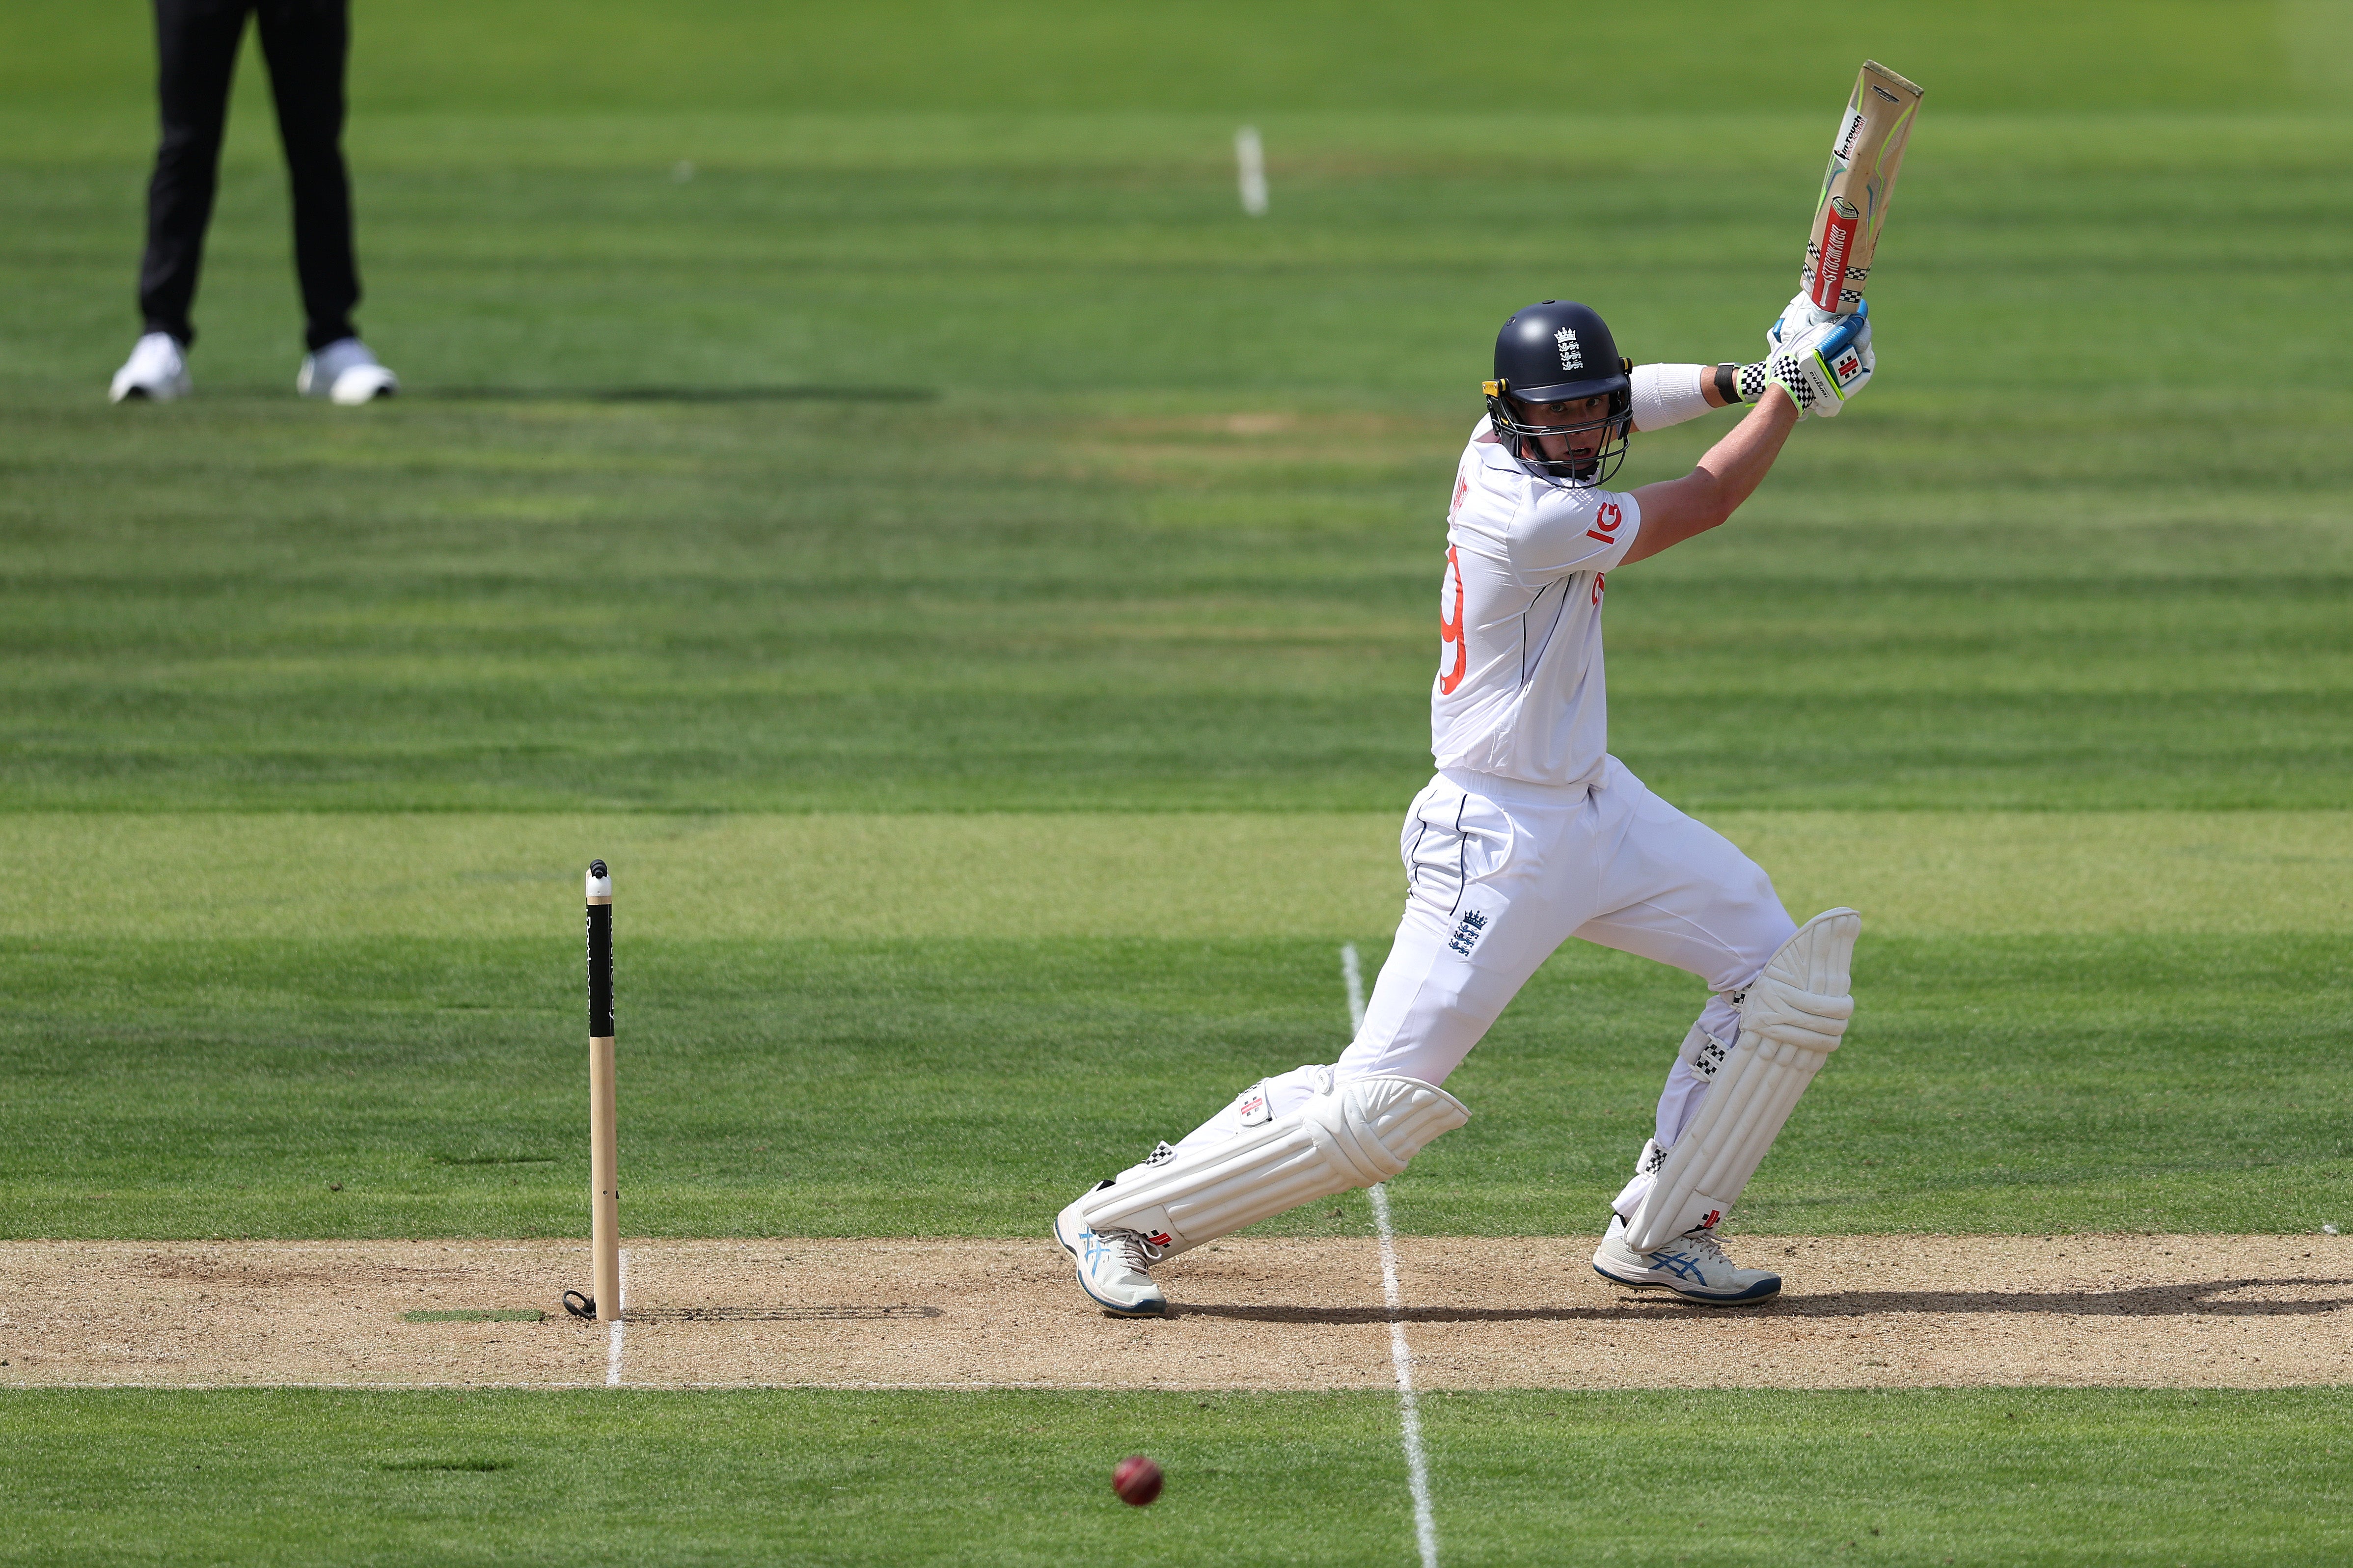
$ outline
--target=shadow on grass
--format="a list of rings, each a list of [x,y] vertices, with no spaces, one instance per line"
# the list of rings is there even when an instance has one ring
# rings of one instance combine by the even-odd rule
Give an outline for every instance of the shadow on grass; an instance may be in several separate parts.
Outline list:
[[[1331,1325],[1522,1321],[1601,1322],[1651,1320],[1664,1314],[1735,1312],[1746,1316],[1847,1318],[1904,1313],[1947,1315],[2023,1313],[2134,1318],[2195,1316],[2245,1318],[2315,1316],[2353,1308],[2353,1296],[2282,1300],[2220,1300],[2226,1293],[2253,1289],[2316,1289],[2353,1286],[2353,1279],[2238,1279],[2105,1290],[2063,1291],[1941,1290],[1832,1291],[1817,1294],[1788,1294],[1749,1305],[1713,1307],[1672,1297],[1622,1298],[1613,1305],[1504,1308],[1321,1308],[1182,1303],[1172,1313],[1251,1321]]]
[[[430,401],[723,403],[776,401],[789,402],[899,403],[936,401],[942,395],[937,389],[913,387],[792,385],[647,385],[595,387],[445,387],[403,391],[402,397]]]

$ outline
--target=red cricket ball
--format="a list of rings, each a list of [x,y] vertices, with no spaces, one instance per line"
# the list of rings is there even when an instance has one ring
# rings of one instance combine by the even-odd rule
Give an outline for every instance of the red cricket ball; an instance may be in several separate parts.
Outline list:
[[[1114,1468],[1112,1487],[1122,1500],[1133,1506],[1143,1507],[1150,1504],[1161,1494],[1164,1479],[1163,1470],[1155,1462],[1147,1457],[1137,1455],[1124,1459]]]

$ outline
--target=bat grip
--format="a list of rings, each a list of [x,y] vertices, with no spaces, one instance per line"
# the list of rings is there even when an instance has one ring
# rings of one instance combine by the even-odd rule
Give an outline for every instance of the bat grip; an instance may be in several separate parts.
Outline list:
[[[1857,307],[1834,331],[1820,343],[1818,352],[1826,362],[1851,346],[1868,323],[1868,300],[1859,300]]]

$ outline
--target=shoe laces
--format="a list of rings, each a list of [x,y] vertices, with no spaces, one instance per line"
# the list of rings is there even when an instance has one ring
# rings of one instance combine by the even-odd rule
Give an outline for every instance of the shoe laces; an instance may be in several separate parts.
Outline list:
[[[1679,1239],[1683,1250],[1698,1255],[1703,1262],[1719,1263],[1728,1268],[1734,1266],[1711,1229],[1702,1228],[1686,1233]]]
[[[1113,1248],[1122,1262],[1129,1268],[1139,1273],[1148,1272],[1150,1266],[1165,1256],[1165,1248],[1153,1244],[1142,1233],[1124,1229],[1107,1229],[1096,1232],[1098,1238]]]

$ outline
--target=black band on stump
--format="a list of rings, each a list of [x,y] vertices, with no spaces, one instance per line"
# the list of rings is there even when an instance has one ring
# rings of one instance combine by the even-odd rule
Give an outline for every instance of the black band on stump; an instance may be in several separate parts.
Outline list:
[[[612,910],[609,902],[591,902],[586,909],[586,961],[589,1003],[589,1032],[592,1038],[606,1038],[615,1035],[612,925]],[[607,874],[605,863],[599,860],[591,863],[591,874],[601,879]]]

